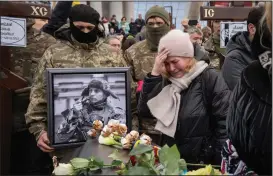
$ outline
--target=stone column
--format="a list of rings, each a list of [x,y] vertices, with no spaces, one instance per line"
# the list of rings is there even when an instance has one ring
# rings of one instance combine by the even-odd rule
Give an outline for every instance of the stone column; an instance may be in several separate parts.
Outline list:
[[[103,16],[102,13],[102,2],[101,1],[97,1],[93,2],[95,1],[90,1],[90,6],[96,10],[100,15],[102,17]]]
[[[123,9],[124,15],[127,19],[127,23],[128,21],[129,23],[131,18],[135,18],[134,15],[134,2],[132,1],[124,1],[123,4]]]
[[[113,1],[109,2],[109,14],[111,18],[115,13],[117,21],[120,22],[120,21],[123,16],[123,2],[118,2]]]
[[[102,1],[102,15],[100,16],[105,16],[109,21],[110,19],[109,18],[111,17],[109,13],[109,2],[107,1]]]

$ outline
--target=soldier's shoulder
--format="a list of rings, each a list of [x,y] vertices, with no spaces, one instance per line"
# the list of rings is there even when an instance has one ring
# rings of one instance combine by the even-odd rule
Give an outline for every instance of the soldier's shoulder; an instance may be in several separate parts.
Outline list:
[[[137,54],[142,54],[149,53],[150,51],[148,47],[147,42],[148,41],[144,40],[139,42],[138,42],[133,45],[125,51],[125,55],[128,55],[126,56],[131,58],[131,59],[135,58]]]
[[[48,54],[49,52],[51,56],[57,55],[59,58],[64,55],[68,55],[70,53],[74,51],[72,47],[67,43],[68,41],[57,40],[56,43],[53,44],[48,47],[46,51]]]
[[[99,46],[99,49],[102,49],[110,51],[110,45],[109,45],[105,43],[101,43]]]
[[[119,114],[120,115],[125,114],[125,110],[120,107],[113,106],[109,105],[109,107],[112,115],[113,114]]]
[[[136,50],[140,48],[147,48],[147,44],[146,40],[145,40],[138,42],[134,44],[126,50],[126,51],[130,53],[132,51]]]
[[[205,50],[214,50],[213,43],[213,41],[212,36],[210,36],[207,41],[203,44]]]

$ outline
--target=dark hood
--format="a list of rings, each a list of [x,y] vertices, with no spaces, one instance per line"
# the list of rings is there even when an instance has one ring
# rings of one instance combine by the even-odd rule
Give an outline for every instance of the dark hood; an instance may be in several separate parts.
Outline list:
[[[236,49],[236,50],[240,50],[245,53],[250,54],[251,52],[250,41],[248,37],[248,32],[244,31],[246,32],[239,32],[237,33],[233,36],[231,38],[226,47],[226,54],[227,54],[232,51]]]
[[[72,41],[71,34],[70,25],[68,24],[66,24],[64,25],[56,31],[55,30],[54,37],[57,39],[68,41],[71,43],[73,43]]]

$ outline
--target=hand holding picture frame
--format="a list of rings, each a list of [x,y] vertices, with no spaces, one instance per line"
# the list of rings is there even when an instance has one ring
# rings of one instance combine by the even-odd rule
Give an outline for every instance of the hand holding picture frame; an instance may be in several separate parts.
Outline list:
[[[106,125],[110,119],[118,120],[122,123],[126,124],[130,131],[132,124],[131,119],[131,90],[130,69],[126,67],[120,68],[77,68],[73,69],[69,68],[48,68],[46,73],[47,81],[48,111],[48,133],[51,144],[51,146],[55,148],[70,147],[81,145],[87,141],[87,132],[92,128],[93,120],[100,120]]]

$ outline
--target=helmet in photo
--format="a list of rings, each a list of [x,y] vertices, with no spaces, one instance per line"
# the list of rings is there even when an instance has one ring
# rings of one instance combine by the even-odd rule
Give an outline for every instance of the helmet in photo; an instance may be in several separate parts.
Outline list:
[[[111,96],[116,99],[119,99],[117,95],[116,95],[111,91],[110,86],[108,82],[104,80],[99,80],[95,79],[91,80],[87,87],[84,89],[81,95],[82,96],[89,96],[89,89],[92,88],[96,88],[101,90],[107,95],[108,96],[106,97]]]

